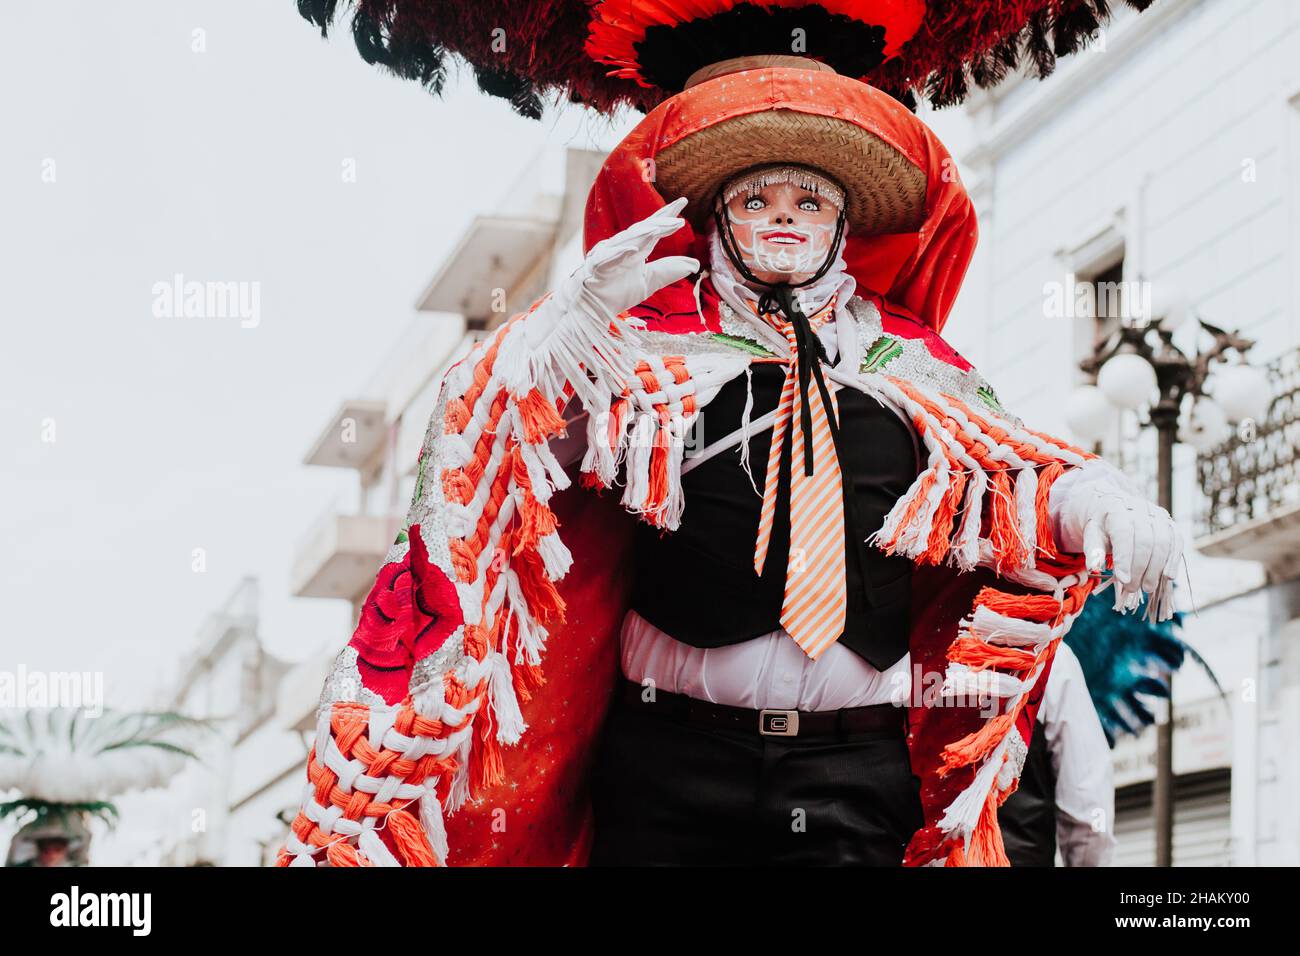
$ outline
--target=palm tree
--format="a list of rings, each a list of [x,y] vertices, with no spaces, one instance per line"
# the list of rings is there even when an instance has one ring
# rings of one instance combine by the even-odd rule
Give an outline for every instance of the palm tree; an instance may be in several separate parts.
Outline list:
[[[18,790],[18,798],[0,804],[0,819],[13,818],[24,822],[11,844],[8,865],[25,865],[35,858],[42,842],[62,842],[69,863],[84,863],[90,836],[89,821],[96,817],[113,826],[119,813],[110,799],[126,792],[163,786],[190,760],[198,759],[188,744],[208,724],[174,712],[137,712],[107,711],[95,718],[75,708],[48,708],[0,714],[0,791]]]

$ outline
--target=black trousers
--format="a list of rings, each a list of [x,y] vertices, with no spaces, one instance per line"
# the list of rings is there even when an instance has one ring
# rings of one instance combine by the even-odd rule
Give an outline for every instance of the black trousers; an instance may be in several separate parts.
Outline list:
[[[592,866],[821,865],[899,866],[910,836],[922,825],[918,778],[912,776],[903,726],[896,730],[814,737],[779,737],[696,723],[657,712],[654,705],[616,701],[603,733],[593,773],[594,844],[590,862]]]

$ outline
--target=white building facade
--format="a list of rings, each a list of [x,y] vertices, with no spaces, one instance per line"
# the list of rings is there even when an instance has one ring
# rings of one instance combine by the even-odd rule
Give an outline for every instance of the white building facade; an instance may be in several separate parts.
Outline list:
[[[196,736],[197,757],[168,789],[165,800],[154,800],[154,828],[162,840],[148,852],[158,858],[135,861],[174,866],[215,865],[259,865],[268,859],[284,825],[275,817],[299,788],[290,788],[268,768],[302,759],[307,747],[302,735],[276,721],[276,698],[282,679],[294,666],[266,651],[260,627],[258,580],[245,577],[222,606],[211,613],[201,627],[195,649],[183,666],[172,704],[174,710],[209,723],[209,732]]]
[[[1174,513],[1195,545],[1180,592],[1184,638],[1205,656],[1226,692],[1222,697],[1195,664],[1188,663],[1175,680],[1175,864],[1272,865],[1300,863],[1300,778],[1300,536],[1296,530],[1295,351],[1300,342],[1300,55],[1300,5],[1286,0],[1160,0],[1140,16],[1124,7],[1094,47],[1062,62],[1045,82],[1018,78],[971,97],[962,109],[925,116],[953,151],[979,214],[981,237],[972,269],[944,335],[988,375],[1009,409],[1032,410],[1036,427],[1066,433],[1064,410],[1073,389],[1087,380],[1078,367],[1099,334],[1120,321],[1159,317],[1179,302],[1198,317],[1256,340],[1251,362],[1273,364],[1277,403],[1257,434],[1197,461],[1191,448],[1177,448]],[[1116,748],[1118,863],[1150,864],[1155,857],[1150,802],[1155,747],[1151,733]],[[1104,451],[1154,492],[1154,438],[1132,416],[1120,417]],[[1073,308],[1075,290],[1090,283],[1119,283],[1124,297],[1090,312]],[[1189,342],[1185,327],[1174,341]]]

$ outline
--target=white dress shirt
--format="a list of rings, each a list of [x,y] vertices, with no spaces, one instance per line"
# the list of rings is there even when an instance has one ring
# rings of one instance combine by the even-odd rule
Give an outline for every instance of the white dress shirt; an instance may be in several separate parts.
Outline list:
[[[621,629],[621,658],[623,675],[636,683],[652,682],[657,689],[715,703],[754,709],[778,709],[811,712],[906,701],[910,690],[910,659],[907,654],[883,673],[837,641],[813,661],[783,629],[740,643],[714,648],[695,648],[671,637],[630,609]]]
[[[1075,653],[1063,641],[1057,649],[1037,718],[1044,732],[1056,781],[1057,842],[1062,861],[1069,867],[1105,866],[1109,864],[1115,850],[1113,766],[1110,749],[1087,687],[1081,666]]]

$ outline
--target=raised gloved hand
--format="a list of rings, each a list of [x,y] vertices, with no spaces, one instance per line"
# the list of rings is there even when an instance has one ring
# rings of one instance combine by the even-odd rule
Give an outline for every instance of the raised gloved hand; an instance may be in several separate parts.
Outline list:
[[[1093,461],[1061,477],[1053,486],[1049,500],[1057,545],[1065,552],[1083,553],[1089,572],[1104,572],[1109,554],[1116,592],[1115,609],[1132,610],[1139,606],[1143,591],[1149,596],[1148,616],[1160,621],[1172,615],[1172,583],[1183,555],[1182,535],[1167,512],[1144,498],[1121,472],[1104,462]]]
[[[617,318],[667,285],[700,270],[699,261],[689,256],[668,256],[647,262],[658,241],[682,228],[684,221],[679,215],[687,200],[682,198],[664,206],[642,220],[593,246],[577,269],[551,295],[541,302],[503,343],[496,362],[496,372],[511,391],[521,394],[553,374],[570,383],[587,404],[597,404],[611,389],[616,395],[634,373],[625,345],[635,344],[634,324]],[[589,374],[601,381],[588,381]]]
[[[559,294],[570,303],[586,295],[610,316],[615,316],[639,304],[664,287],[699,270],[701,265],[695,258],[687,256],[669,256],[647,261],[658,241],[683,227],[684,221],[679,214],[688,200],[683,197],[665,205],[644,219],[593,246],[580,266],[561,287]]]

